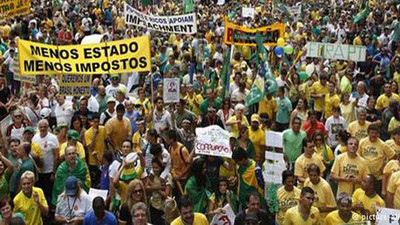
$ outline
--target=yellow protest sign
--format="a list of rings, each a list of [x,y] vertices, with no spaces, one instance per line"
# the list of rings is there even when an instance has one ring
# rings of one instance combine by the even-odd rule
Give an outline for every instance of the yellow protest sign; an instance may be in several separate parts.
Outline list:
[[[5,19],[14,17],[20,15],[28,14],[30,11],[30,1],[28,0],[0,0],[0,18]]]
[[[57,46],[44,44],[22,40],[18,40],[18,47],[20,67],[20,72],[27,75],[56,74],[91,74],[114,73],[118,73],[150,71],[151,67],[150,44],[150,40],[149,36],[143,36],[137,38],[96,44]]]
[[[256,39],[256,34],[260,32],[264,45],[269,46],[276,46],[277,40],[284,37],[284,24],[280,23],[272,25],[254,29],[248,28],[234,24],[225,20],[225,27],[224,40],[225,44],[231,44],[239,46],[257,46]]]

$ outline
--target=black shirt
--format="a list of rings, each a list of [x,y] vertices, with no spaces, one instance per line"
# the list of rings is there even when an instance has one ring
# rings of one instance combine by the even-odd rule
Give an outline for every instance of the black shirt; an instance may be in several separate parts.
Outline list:
[[[259,225],[273,225],[275,224],[275,220],[274,215],[270,214],[265,211],[261,209],[260,210],[258,214],[257,214],[259,222]],[[244,225],[246,224],[245,222],[246,216],[245,209],[237,214],[235,218],[234,225]]]

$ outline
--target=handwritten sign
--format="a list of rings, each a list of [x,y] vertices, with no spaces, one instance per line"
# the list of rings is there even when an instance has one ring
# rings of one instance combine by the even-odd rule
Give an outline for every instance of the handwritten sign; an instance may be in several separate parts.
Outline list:
[[[263,176],[266,182],[270,183],[281,184],[282,184],[282,172],[286,169],[286,165],[284,159],[284,154],[282,153],[278,153],[266,151],[265,156],[265,161],[263,165]]]
[[[376,211],[376,225],[396,225],[400,224],[400,210],[388,208],[377,208]]]
[[[216,214],[210,224],[211,225],[234,225],[235,215],[230,205],[228,204],[221,208],[226,212],[224,213]]]
[[[89,194],[88,194],[92,202],[94,198],[99,196],[103,198],[105,202],[108,194],[108,190],[103,190],[91,188],[89,190]]]
[[[255,9],[254,8],[244,7],[242,9],[242,17],[247,18],[247,17],[254,18],[255,13]]]
[[[307,42],[307,57],[312,57],[330,59],[345,60],[349,60],[357,62],[361,62],[366,60],[366,46],[354,45],[336,44],[316,42]]]
[[[197,141],[195,145],[195,153],[198,154],[205,155],[218,156],[230,158],[232,157],[232,152],[230,148],[229,141],[229,132],[216,125],[212,125],[204,128],[196,128]]]
[[[180,94],[180,83],[179,78],[165,78],[164,81],[163,92],[164,102],[166,103],[179,102]]]
[[[266,146],[272,147],[283,148],[282,133],[283,132],[268,131],[266,134]]]

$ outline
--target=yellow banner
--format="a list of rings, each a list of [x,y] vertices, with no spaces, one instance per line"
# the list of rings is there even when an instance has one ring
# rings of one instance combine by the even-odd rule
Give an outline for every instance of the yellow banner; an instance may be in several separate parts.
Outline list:
[[[0,0],[0,18],[5,19],[12,18],[16,16],[21,15],[28,14],[30,11],[30,1],[28,0]]]
[[[256,39],[256,34],[260,32],[264,45],[269,46],[276,46],[277,40],[284,37],[284,24],[282,23],[272,25],[264,27],[254,29],[248,28],[234,24],[225,20],[225,27],[224,40],[225,44],[231,44],[239,46],[257,46]]]
[[[18,40],[18,49],[21,74],[29,75],[56,74],[89,74],[118,73],[150,71],[151,67],[150,44],[150,40],[149,36],[143,36],[137,38],[96,44],[57,46],[44,44],[22,40]]]

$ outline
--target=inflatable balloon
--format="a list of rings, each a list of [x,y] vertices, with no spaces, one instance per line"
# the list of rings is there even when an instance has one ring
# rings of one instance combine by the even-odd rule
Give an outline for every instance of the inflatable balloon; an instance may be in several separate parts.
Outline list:
[[[284,47],[285,46],[285,42],[283,38],[279,38],[277,41],[277,46]]]
[[[301,71],[305,71],[306,69],[306,65],[304,64],[302,64],[300,70]]]
[[[288,55],[292,54],[294,50],[292,46],[290,45],[288,45],[284,47],[284,53]]]
[[[301,71],[299,74],[299,77],[301,81],[305,81],[308,77],[307,73],[305,71]]]
[[[283,49],[282,47],[278,46],[275,48],[275,54],[278,55],[282,55],[284,50]]]

